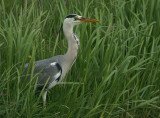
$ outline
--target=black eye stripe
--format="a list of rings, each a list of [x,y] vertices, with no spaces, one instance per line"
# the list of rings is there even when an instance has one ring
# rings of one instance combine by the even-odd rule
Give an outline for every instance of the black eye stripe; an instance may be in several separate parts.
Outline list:
[[[73,18],[78,15],[71,14],[66,17],[67,18]]]

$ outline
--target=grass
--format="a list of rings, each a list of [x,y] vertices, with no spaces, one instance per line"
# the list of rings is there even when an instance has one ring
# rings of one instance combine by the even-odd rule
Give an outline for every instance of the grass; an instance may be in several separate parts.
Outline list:
[[[160,78],[160,19],[160,2],[155,0],[97,0],[74,0],[70,1],[60,0],[46,0],[20,1],[16,0],[12,1],[2,0],[0,2],[0,88],[0,117],[17,118],[19,117],[36,118],[44,117],[49,118],[97,118],[95,117],[104,118],[112,117],[115,118],[140,118],[156,118],[160,117],[160,92],[159,88]],[[75,13],[84,16],[100,20],[100,23],[85,24],[75,27],[74,32],[80,37],[80,48],[79,55],[71,70],[66,77],[65,83],[57,86],[51,89],[47,97],[47,108],[44,112],[42,105],[41,95],[35,93],[34,81],[29,84],[26,83],[23,75],[24,65],[26,63],[31,63],[31,73],[32,71],[34,61],[52,57],[52,56],[65,53],[67,49],[67,43],[62,32],[59,41],[58,31],[65,17],[71,13]],[[35,80],[36,77],[31,77]]]

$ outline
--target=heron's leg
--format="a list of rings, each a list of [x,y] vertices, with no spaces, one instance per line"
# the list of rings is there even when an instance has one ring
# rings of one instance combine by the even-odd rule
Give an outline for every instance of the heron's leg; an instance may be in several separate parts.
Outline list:
[[[48,91],[44,90],[42,95],[43,103],[43,108],[46,109],[46,100],[47,92]]]

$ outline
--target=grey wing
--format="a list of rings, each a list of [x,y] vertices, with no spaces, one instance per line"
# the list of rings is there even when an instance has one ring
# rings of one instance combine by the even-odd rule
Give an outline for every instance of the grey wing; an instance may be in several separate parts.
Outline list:
[[[62,73],[62,69],[59,63],[55,62],[49,63],[46,64],[45,62],[45,64],[36,62],[35,65],[34,71],[34,75],[38,74],[38,89],[42,89],[45,84],[46,84],[46,89],[49,89],[56,85],[59,81]]]

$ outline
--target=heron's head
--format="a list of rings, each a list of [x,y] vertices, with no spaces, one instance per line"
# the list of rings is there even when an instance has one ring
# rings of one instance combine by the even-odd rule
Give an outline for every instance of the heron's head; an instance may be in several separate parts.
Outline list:
[[[74,26],[82,23],[89,22],[99,22],[99,20],[97,20],[86,18],[75,14],[71,14],[69,15],[65,18],[64,23],[68,24],[72,26]]]

